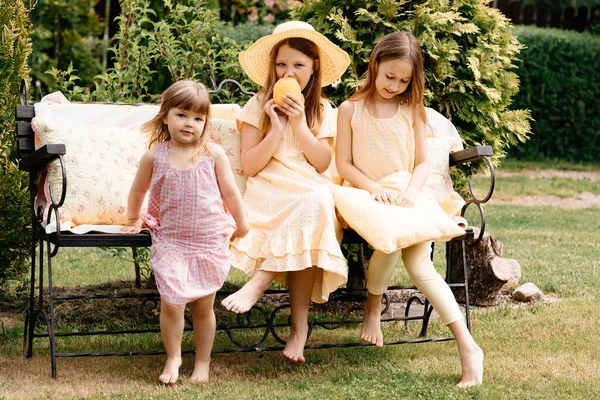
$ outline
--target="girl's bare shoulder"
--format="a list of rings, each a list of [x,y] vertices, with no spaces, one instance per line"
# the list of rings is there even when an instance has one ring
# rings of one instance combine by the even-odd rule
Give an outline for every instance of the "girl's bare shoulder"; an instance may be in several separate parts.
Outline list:
[[[351,117],[354,111],[354,105],[355,107],[354,101],[348,100],[346,100],[339,106],[338,111],[338,115],[341,117]]]
[[[212,157],[215,162],[215,163],[222,162],[224,159],[228,159],[227,155],[224,149],[219,145],[213,142],[208,142],[207,144],[206,142],[206,147],[208,154]]]
[[[156,151],[156,146],[153,146],[153,147],[144,153],[142,157],[142,161],[149,161],[153,162],[155,157]]]

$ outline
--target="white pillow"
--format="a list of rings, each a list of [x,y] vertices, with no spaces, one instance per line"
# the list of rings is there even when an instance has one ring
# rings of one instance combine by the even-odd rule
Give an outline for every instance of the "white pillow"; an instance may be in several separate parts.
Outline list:
[[[63,156],[66,171],[67,189],[65,201],[60,210],[60,223],[70,226],[85,224],[108,225],[123,225],[126,221],[127,197],[141,157],[146,150],[145,140],[139,131],[112,126],[73,123],[46,117],[37,117],[32,120],[32,126],[40,145],[52,143],[65,143],[68,152]],[[45,198],[50,199],[50,185],[53,190],[55,201],[58,201],[62,190],[62,174],[59,161],[55,160],[47,167],[47,178],[42,184]],[[45,222],[49,207],[47,200],[43,215]]]

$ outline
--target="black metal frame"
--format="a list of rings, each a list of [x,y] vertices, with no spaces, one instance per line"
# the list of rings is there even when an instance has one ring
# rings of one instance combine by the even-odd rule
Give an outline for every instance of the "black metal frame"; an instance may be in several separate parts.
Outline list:
[[[52,279],[52,259],[61,247],[145,247],[152,245],[149,233],[128,235],[93,233],[79,235],[60,231],[59,209],[64,202],[67,184],[63,156],[67,152],[64,144],[48,144],[34,151],[33,134],[30,122],[34,115],[34,110],[29,100],[29,89],[25,80],[21,89],[21,105],[16,107],[16,119],[24,122],[17,122],[17,133],[19,152],[26,153],[20,163],[21,170],[29,172],[30,180],[30,202],[32,222],[32,240],[31,255],[32,259],[29,306],[25,316],[23,343],[25,357],[32,358],[34,338],[49,337],[52,378],[57,377],[57,357],[144,355],[166,354],[162,351],[102,352],[61,353],[57,351],[56,339],[60,337],[158,332],[160,329],[143,329],[70,332],[56,332],[55,304],[62,301],[122,298],[140,298],[140,314],[158,306],[159,293],[153,292],[134,294],[101,294],[77,296],[60,296],[55,294]],[[219,322],[217,330],[225,333],[235,348],[215,348],[212,353],[255,352],[282,350],[286,342],[276,330],[290,325],[290,318],[284,323],[276,323],[278,314],[289,308],[289,304],[284,304],[269,312],[256,304],[249,313],[237,315],[234,323]],[[453,239],[461,242],[464,282],[450,283],[450,287],[463,287],[466,295],[465,314],[467,325],[470,330],[470,312],[468,298],[467,268],[465,246],[475,244],[481,239],[485,226],[485,216],[482,206],[492,195],[495,180],[493,167],[489,158],[492,154],[490,146],[480,146],[451,154],[449,163],[453,166],[477,160],[485,160],[490,171],[491,182],[488,194],[482,199],[476,197],[471,184],[469,188],[472,199],[463,206],[462,216],[469,205],[475,204],[481,215],[481,234],[476,240],[470,227],[464,237]],[[62,191],[58,201],[51,195],[50,211],[47,218],[47,224],[54,218],[57,224],[57,231],[48,235],[43,227],[41,209],[35,210],[35,200],[38,190],[40,171],[52,160],[59,160],[63,174]],[[455,339],[451,337],[427,338],[427,328],[433,309],[427,300],[423,301],[418,295],[409,299],[403,317],[387,318],[381,322],[404,321],[408,334],[413,335],[408,326],[410,321],[423,321],[418,338],[385,342],[386,345],[445,341]],[[361,312],[362,307],[353,307],[337,320],[311,320],[309,327],[309,338],[316,326],[331,331],[348,324],[359,324],[362,319],[352,317],[351,312]],[[332,294],[329,303],[349,301],[354,302],[366,299],[366,289],[341,289]],[[234,332],[240,329],[265,329],[259,341],[251,343],[243,343],[237,339]],[[373,346],[369,343],[355,342],[338,344],[306,345],[306,349]],[[344,243],[360,243],[362,261],[366,262],[363,251],[366,242],[350,230],[345,236]],[[411,306],[418,303],[423,306],[423,314],[416,316],[408,316]],[[226,82],[234,84],[245,94],[250,95],[254,93],[244,91],[238,82],[225,79],[213,93],[218,93]],[[48,285],[47,292],[48,306],[44,306],[44,266],[46,262]],[[41,318],[45,323],[47,332],[35,333],[35,327]],[[449,241],[446,248],[447,266],[446,277],[450,267],[451,246]],[[415,289],[415,286],[391,286],[387,290]],[[266,346],[267,338],[272,338],[283,346]],[[288,293],[284,290],[268,290],[265,295]],[[384,294],[385,314],[390,304],[390,298]],[[222,290],[217,293],[218,299],[231,293]],[[255,323],[257,314],[262,321]],[[36,297],[36,271],[38,276]],[[192,349],[182,353],[193,353]]]

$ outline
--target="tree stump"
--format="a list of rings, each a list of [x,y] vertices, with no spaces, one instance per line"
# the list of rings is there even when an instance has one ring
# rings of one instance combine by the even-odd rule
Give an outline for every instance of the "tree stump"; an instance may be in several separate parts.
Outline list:
[[[476,245],[465,245],[467,264],[466,272],[469,291],[469,304],[487,306],[497,304],[500,300],[502,288],[508,283],[514,284],[520,277],[520,264],[515,260],[502,257],[504,246],[500,241],[485,232],[480,242]],[[463,275],[461,241],[450,241],[451,256],[448,282],[453,283],[463,282]],[[463,287],[451,288],[458,302],[465,303],[465,293]],[[475,237],[479,236],[480,229],[473,228]]]

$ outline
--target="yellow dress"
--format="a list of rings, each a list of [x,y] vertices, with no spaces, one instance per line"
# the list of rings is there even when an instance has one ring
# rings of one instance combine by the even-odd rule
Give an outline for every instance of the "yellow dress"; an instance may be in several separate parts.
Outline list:
[[[352,154],[354,166],[362,172],[369,179],[376,182],[397,172],[404,171],[411,173],[414,167],[414,158],[415,146],[412,113],[407,105],[400,105],[395,115],[391,118],[383,119],[371,116],[362,99],[355,102],[353,115],[351,120],[352,134]]]
[[[260,270],[277,272],[275,280],[286,286],[287,272],[304,270],[314,265],[318,267],[310,300],[319,303],[327,301],[329,294],[345,283],[347,279],[347,265],[339,244],[342,233],[335,215],[334,202],[329,186],[333,184],[330,177],[318,173],[308,161],[297,144],[289,123],[277,149],[265,168],[255,176],[248,178],[244,201],[247,208],[250,230],[244,238],[235,240],[231,245],[232,265],[250,275]],[[245,122],[258,128],[262,109],[255,95],[246,105],[238,118],[238,126]],[[336,132],[335,114],[330,104],[324,100],[325,117],[315,138],[335,137]]]
[[[415,201],[414,207],[400,207],[381,203],[373,199],[370,193],[366,190],[342,186],[332,186],[331,188],[340,218],[366,240],[373,248],[386,254],[390,254],[402,249],[431,241],[445,241],[464,234],[464,230],[457,225],[440,207],[431,196],[421,191]],[[354,166],[368,178],[382,187],[402,193],[409,184],[415,161],[415,142],[412,117],[409,107],[401,104],[392,118],[379,118],[372,116],[364,105],[363,100],[354,102],[354,112],[351,120],[352,136],[352,156]]]

